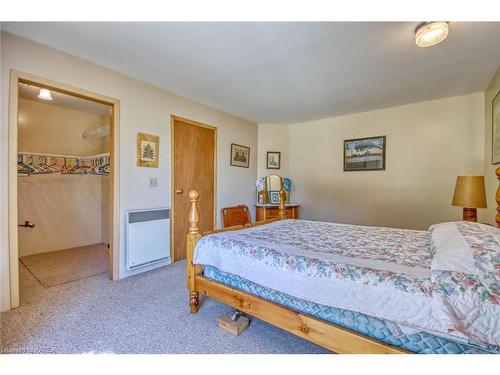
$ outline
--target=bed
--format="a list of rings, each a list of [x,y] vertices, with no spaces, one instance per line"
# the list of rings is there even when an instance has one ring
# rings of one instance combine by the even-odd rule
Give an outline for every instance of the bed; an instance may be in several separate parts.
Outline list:
[[[201,234],[198,228],[197,192],[191,191],[189,195],[191,203],[187,241],[187,282],[190,295],[189,303],[192,314],[200,308],[200,293],[261,319],[337,353],[500,353],[500,230],[492,226],[467,222],[452,222],[433,225],[426,231],[385,228],[285,219],[285,207],[280,203],[280,218],[247,226],[232,227]]]

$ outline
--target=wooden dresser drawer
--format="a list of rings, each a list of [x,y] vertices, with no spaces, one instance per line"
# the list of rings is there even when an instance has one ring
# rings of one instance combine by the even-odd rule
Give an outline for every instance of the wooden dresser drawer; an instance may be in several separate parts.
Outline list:
[[[277,218],[278,216],[279,210],[277,206],[256,206],[256,221],[260,221],[270,219]],[[299,219],[299,211],[300,205],[289,205],[286,209],[286,217],[290,219]]]

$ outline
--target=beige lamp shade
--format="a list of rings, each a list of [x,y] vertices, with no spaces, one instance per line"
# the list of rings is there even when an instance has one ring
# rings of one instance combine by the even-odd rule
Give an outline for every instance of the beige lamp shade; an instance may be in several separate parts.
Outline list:
[[[457,178],[455,190],[453,198],[452,205],[470,208],[487,208],[485,188],[484,176],[458,176]]]

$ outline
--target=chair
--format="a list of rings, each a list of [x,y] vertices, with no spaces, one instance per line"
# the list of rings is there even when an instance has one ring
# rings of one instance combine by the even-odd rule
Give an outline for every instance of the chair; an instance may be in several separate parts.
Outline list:
[[[222,216],[223,227],[228,227],[238,225],[245,225],[251,223],[250,214],[248,207],[244,205],[238,205],[238,206],[222,208],[221,212]]]

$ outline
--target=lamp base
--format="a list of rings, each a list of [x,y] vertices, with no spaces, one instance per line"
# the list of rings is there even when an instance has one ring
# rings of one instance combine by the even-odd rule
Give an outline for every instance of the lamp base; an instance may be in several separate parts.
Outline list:
[[[475,208],[465,208],[464,206],[463,211],[463,221],[476,222],[477,222],[477,209]]]

